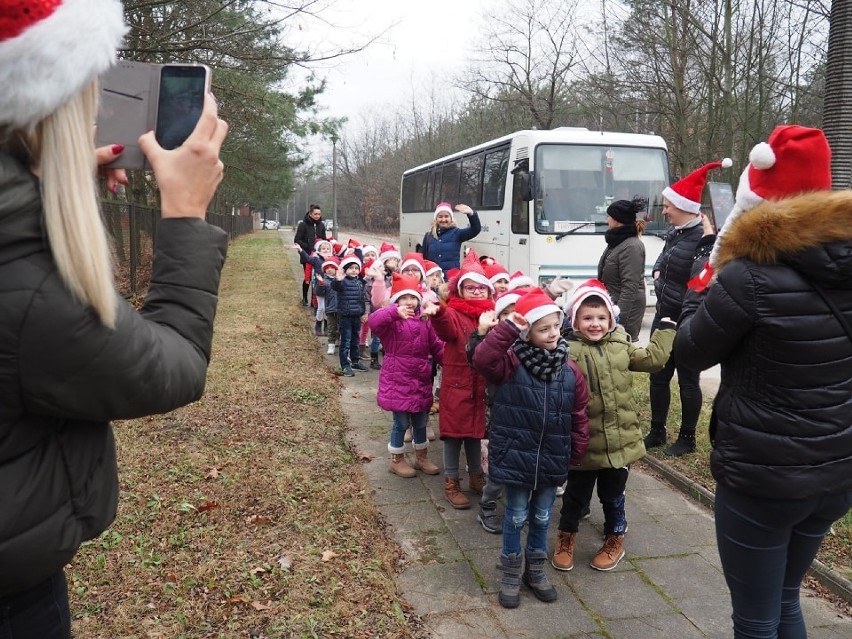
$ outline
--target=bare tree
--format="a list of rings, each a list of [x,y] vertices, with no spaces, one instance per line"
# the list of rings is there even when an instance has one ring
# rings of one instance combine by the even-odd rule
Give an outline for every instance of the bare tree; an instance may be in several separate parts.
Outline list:
[[[849,106],[852,101],[852,0],[833,0],[831,9],[824,105],[825,131],[832,149],[832,181],[835,189],[852,189],[852,111]]]

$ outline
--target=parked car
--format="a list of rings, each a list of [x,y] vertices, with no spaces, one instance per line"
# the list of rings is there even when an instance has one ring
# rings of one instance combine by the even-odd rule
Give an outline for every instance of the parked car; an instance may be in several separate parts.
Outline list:
[[[332,231],[334,226],[334,223],[332,219],[328,219],[324,220],[325,227],[328,232]]]
[[[262,228],[266,230],[277,230],[279,227],[279,222],[275,220],[262,220]]]

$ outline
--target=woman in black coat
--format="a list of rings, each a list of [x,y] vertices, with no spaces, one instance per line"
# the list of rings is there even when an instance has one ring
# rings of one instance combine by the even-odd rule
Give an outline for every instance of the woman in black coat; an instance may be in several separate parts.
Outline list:
[[[119,158],[121,146],[94,148],[92,124],[97,116],[97,76],[111,65],[126,30],[121,1],[103,0],[94,13],[89,2],[66,2],[18,12],[15,33],[0,33],[0,75],[20,71],[0,94],[0,349],[0,614],[3,636],[69,639],[70,617],[64,569],[84,541],[98,537],[115,518],[119,486],[111,420],[132,418],[169,411],[201,397],[210,353],[220,273],[227,248],[227,233],[206,223],[206,209],[224,173],[218,153],[228,128],[218,117],[214,98],[208,96],[199,122],[185,144],[169,152],[162,149],[150,131],[138,140],[153,169],[163,202],[150,285],[142,311],[137,311],[115,291],[108,237],[100,216],[94,159],[102,165]],[[103,172],[108,190],[127,179],[116,169]],[[26,38],[33,55],[21,56],[20,38]]]
[[[306,254],[314,253],[316,240],[327,240],[327,231],[320,206],[316,204],[311,204],[303,220],[298,223],[294,238],[294,242],[299,245]],[[304,270],[304,279],[302,285],[302,305],[307,307],[312,271],[312,265],[303,258],[299,258]]]
[[[749,164],[741,179],[734,209],[717,238],[707,270],[693,281],[696,290],[711,282],[692,315],[681,319],[674,348],[678,361],[700,370],[721,363],[722,376],[711,419],[711,470],[716,481],[715,518],[720,559],[732,598],[734,637],[807,637],[798,597],[801,582],[830,526],[852,506],[852,253],[852,191],[830,192],[830,151],[821,130],[785,125],[752,151]]]

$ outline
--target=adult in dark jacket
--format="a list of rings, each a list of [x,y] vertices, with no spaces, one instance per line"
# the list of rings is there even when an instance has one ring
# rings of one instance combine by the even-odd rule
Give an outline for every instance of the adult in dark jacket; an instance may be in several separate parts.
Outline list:
[[[806,637],[798,588],[832,522],[844,515],[852,504],[852,367],[852,213],[852,191],[830,193],[830,151],[821,130],[784,125],[753,150],[738,189],[734,209],[717,238],[710,260],[715,277],[693,315],[682,318],[674,344],[678,360],[702,370],[721,362],[721,381],[711,420],[711,469],[716,482],[715,520],[720,558],[732,597],[734,637]]]
[[[0,95],[0,126],[7,134],[0,143],[0,443],[0,623],[6,636],[70,638],[70,615],[63,567],[72,560],[80,544],[101,534],[115,518],[118,495],[116,456],[110,421],[169,411],[202,396],[209,357],[220,273],[227,249],[227,234],[203,221],[207,207],[223,174],[218,154],[228,126],[217,118],[215,101],[208,95],[201,118],[186,145],[165,152],[149,132],[138,140],[153,169],[161,191],[163,219],[159,225],[150,290],[140,313],[115,292],[107,235],[98,211],[94,167],[117,159],[122,148],[94,148],[91,128],[97,112],[97,76],[111,64],[126,28],[120,1],[99,2],[94,13],[90,2],[67,1],[46,9],[19,13],[15,34],[0,33],[0,74],[21,71]],[[127,180],[121,170],[104,171],[107,189]],[[21,37],[41,55],[21,56]]]
[[[303,220],[298,223],[294,238],[294,242],[299,245],[304,253],[310,256],[314,251],[317,239],[328,240],[325,223],[322,219],[321,207],[316,204],[311,204]],[[304,277],[302,285],[302,306],[308,306],[308,296],[313,268],[305,258],[300,256],[300,262],[304,268]]]
[[[469,224],[468,228],[459,228],[456,223],[452,206],[446,202],[441,202],[436,208],[431,229],[426,233],[420,250],[424,258],[437,263],[445,273],[452,269],[458,269],[460,265],[460,257],[462,244],[476,237],[481,232],[481,224],[477,213],[467,205],[463,204],[456,205],[455,210],[469,217]]]
[[[663,190],[663,214],[672,226],[667,236],[665,245],[653,268],[654,285],[657,299],[655,316],[652,322],[651,333],[655,331],[664,316],[676,321],[681,313],[687,282],[690,277],[696,246],[704,234],[700,209],[702,192],[706,183],[708,172],[712,169],[731,166],[731,159],[707,164]],[[700,371],[680,364],[673,353],[663,370],[650,375],[651,428],[643,443],[647,449],[664,445],[667,440],[666,424],[670,407],[671,381],[676,370],[681,404],[681,422],[677,440],[663,452],[667,455],[679,456],[695,451],[695,432],[703,398],[699,383]]]
[[[603,282],[613,301],[620,309],[619,322],[634,342],[638,337],[643,319],[646,305],[645,276],[645,247],[640,238],[645,226],[645,220],[636,218],[638,214],[647,208],[647,201],[638,197],[631,200],[618,200],[609,205],[607,212],[608,229],[605,235],[607,247],[601,257],[598,267],[598,279]]]

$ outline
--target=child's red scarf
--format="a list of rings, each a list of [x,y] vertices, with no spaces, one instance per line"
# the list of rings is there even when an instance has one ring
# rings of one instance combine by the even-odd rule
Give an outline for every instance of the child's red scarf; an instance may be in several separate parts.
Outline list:
[[[455,296],[451,296],[447,302],[447,306],[467,316],[476,322],[482,313],[488,311],[493,311],[495,307],[492,299],[465,299]]]

